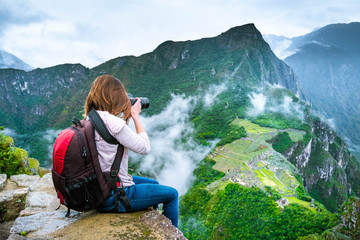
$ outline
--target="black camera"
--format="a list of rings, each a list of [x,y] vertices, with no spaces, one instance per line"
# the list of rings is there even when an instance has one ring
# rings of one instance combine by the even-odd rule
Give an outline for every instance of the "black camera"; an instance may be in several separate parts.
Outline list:
[[[150,103],[148,98],[144,97],[140,97],[138,98],[142,101],[140,102],[141,104],[141,109],[145,109],[149,107]],[[137,100],[136,98],[131,95],[133,94],[128,94],[131,104],[132,105],[134,105],[135,104]]]

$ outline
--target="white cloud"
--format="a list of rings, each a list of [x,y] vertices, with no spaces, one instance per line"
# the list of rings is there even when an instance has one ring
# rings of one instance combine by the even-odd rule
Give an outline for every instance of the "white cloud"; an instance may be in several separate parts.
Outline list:
[[[194,129],[189,119],[190,115],[197,103],[204,101],[204,96],[211,100],[208,106],[214,103],[215,97],[227,88],[223,85],[212,87],[200,96],[190,97],[186,97],[183,95],[172,95],[172,99],[164,110],[159,114],[148,117],[141,117],[142,122],[149,135],[151,142],[151,152],[145,156],[136,155],[131,153],[129,161],[140,161],[140,171],[144,172],[148,172],[157,176],[157,180],[162,184],[171,186],[177,189],[180,194],[184,194],[187,190],[193,178],[192,173],[196,166],[209,152],[215,143],[211,146],[203,146],[196,142],[193,138]]]
[[[165,1],[161,0],[137,1],[122,0],[88,1],[72,1],[68,0],[58,1],[34,0],[24,1],[18,0],[14,1],[4,0],[2,4],[3,8],[1,21],[8,27],[1,29],[3,33],[0,37],[0,48],[15,55],[34,67],[47,67],[64,63],[80,63],[89,67],[93,67],[109,59],[126,55],[140,55],[151,51],[166,40],[183,41],[216,36],[232,27],[252,23],[264,34],[284,35],[290,37],[298,36],[309,32],[318,27],[333,23],[342,22],[358,21],[358,11],[360,3],[354,0],[328,1],[322,0],[315,2],[309,0],[294,2],[279,0],[270,1],[258,0],[249,2],[233,1],[220,2],[213,0],[203,0],[195,1],[185,0]]]
[[[222,83],[221,85],[217,85],[211,86],[207,92],[204,96],[204,103],[205,107],[208,107],[214,104],[216,97],[221,93],[226,90],[227,86],[226,87],[227,83]]]
[[[263,113],[264,113],[266,104],[267,98],[263,93],[254,93],[254,92],[248,95],[253,106],[247,113],[249,116],[254,117],[255,117]]]
[[[279,85],[269,85],[262,89],[257,92],[253,92],[248,94],[252,107],[248,109],[246,115],[250,117],[256,117],[266,112],[265,111],[277,113],[281,113],[287,115],[293,115],[303,121],[304,119],[304,106],[298,102],[294,102],[290,96],[284,95],[280,102],[274,98],[265,94],[267,94],[265,89],[274,89],[280,88],[285,89]]]

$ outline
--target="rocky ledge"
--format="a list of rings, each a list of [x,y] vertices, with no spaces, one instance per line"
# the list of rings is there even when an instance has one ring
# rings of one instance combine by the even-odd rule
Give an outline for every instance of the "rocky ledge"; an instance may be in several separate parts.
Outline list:
[[[60,206],[53,187],[51,172],[41,178],[38,176],[20,175],[12,176],[8,180],[5,175],[0,175],[0,239],[186,239],[180,231],[170,223],[172,222],[156,210],[148,210],[139,212],[120,214],[101,214],[94,210],[89,212],[83,213],[72,211],[70,217],[65,217],[67,211],[64,206]]]

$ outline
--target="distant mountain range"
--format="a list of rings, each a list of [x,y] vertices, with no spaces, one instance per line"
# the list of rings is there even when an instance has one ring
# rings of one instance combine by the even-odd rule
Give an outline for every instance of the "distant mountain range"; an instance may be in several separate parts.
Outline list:
[[[278,56],[284,59],[287,64],[292,67],[299,80],[299,85],[307,100],[334,125],[339,135],[343,137],[349,144],[354,152],[360,155],[360,62],[360,23],[355,22],[347,24],[334,24],[323,27],[303,36],[292,38],[288,38],[270,35],[263,36]]]
[[[312,198],[325,205],[328,210],[335,211],[351,195],[360,195],[360,163],[348,150],[342,139],[323,121],[312,114],[311,106],[302,100],[302,90],[293,69],[277,58],[254,25],[253,23],[232,28],[215,37],[183,42],[165,41],[153,51],[137,57],[131,56],[118,57],[91,69],[78,64],[65,64],[27,72],[14,69],[0,69],[0,125],[13,129],[20,135],[16,140],[26,147],[30,146],[30,155],[40,159],[43,166],[50,166],[49,143],[45,136],[47,130],[68,128],[73,117],[81,118],[85,100],[93,80],[101,74],[110,74],[119,78],[133,96],[145,96],[150,99],[151,107],[143,112],[148,116],[155,117],[166,113],[170,119],[177,118],[192,131],[178,131],[183,138],[171,140],[173,130],[180,130],[176,124],[167,128],[160,124],[151,134],[163,136],[165,140],[153,147],[155,167],[151,164],[151,172],[144,175],[160,176],[160,172],[166,169],[175,156],[170,150],[185,149],[184,144],[211,146],[221,140],[205,162],[198,159],[191,164],[199,188],[187,193],[190,205],[184,209],[190,211],[188,215],[180,208],[180,213],[186,216],[194,234],[202,220],[209,224],[204,229],[214,228],[219,237],[226,228],[239,233],[244,226],[237,221],[240,215],[232,214],[238,203],[250,201],[254,204],[245,209],[257,211],[247,214],[250,218],[245,222],[254,228],[254,234],[263,221],[254,223],[253,219],[258,217],[263,205],[261,199],[272,205],[271,210],[283,215],[271,195],[290,198],[284,204],[296,202],[305,203],[297,200],[305,199],[306,205],[312,204]],[[223,193],[224,189],[230,194],[229,205],[218,204],[223,215],[216,209],[210,213],[205,207],[200,222],[194,223],[200,212],[195,208],[193,199],[199,200],[201,204],[209,204],[227,198]],[[190,106],[185,113],[176,108],[166,111],[175,95],[180,99],[189,98]],[[132,159],[130,168],[138,170],[144,162]],[[301,208],[294,212],[321,211],[319,207]],[[230,221],[221,226],[224,216],[232,216]],[[255,190],[259,199],[248,199]],[[251,191],[247,196],[239,197],[239,192]],[[182,168],[178,167],[174,170],[185,176]],[[265,218],[276,226],[277,220]],[[286,217],[284,225],[286,230],[289,225]],[[164,121],[163,117],[157,117],[156,122]],[[159,145],[166,150],[155,151]],[[262,192],[266,186],[271,193]],[[182,118],[186,113],[188,121]],[[184,155],[179,154],[182,160]]]
[[[3,50],[0,50],[0,69],[5,69],[10,68],[22,70],[29,71],[33,69],[30,65],[26,63],[14,55]]]

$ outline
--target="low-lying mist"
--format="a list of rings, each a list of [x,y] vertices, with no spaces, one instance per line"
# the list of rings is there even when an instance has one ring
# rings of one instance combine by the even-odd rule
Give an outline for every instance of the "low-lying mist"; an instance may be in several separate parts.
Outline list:
[[[156,115],[150,116],[146,116],[146,110],[141,116],[142,122],[149,136],[151,143],[151,152],[145,156],[135,154],[130,151],[130,156],[129,161],[137,164],[140,168],[136,169],[138,172],[153,176],[162,184],[171,186],[177,189],[180,194],[184,194],[190,185],[193,178],[192,172],[200,161],[206,156],[215,145],[215,141],[209,146],[204,146],[200,144],[193,139],[194,133],[194,127],[190,120],[190,117],[197,103],[206,108],[214,104],[218,95],[227,89],[226,82],[222,84],[212,86],[206,90],[200,90],[199,95],[193,96],[178,95],[172,94],[171,100],[163,111]],[[52,151],[55,140],[61,130],[56,130],[50,129],[30,135],[21,135],[13,130],[6,128],[4,133],[14,138],[16,146],[20,146],[28,151],[30,157],[34,157],[34,152],[41,148],[43,160],[40,161],[41,167],[52,168]],[[132,125],[132,121],[130,121],[130,126]]]
[[[278,90],[285,89],[278,85],[270,85],[266,87],[250,93],[248,95],[252,106],[247,110],[246,115],[251,118],[255,118],[260,115],[264,114],[266,112],[280,113],[284,115],[291,115],[296,117],[303,121],[304,119],[304,106],[298,102],[294,102],[293,98]],[[277,91],[280,94],[276,94]]]
[[[216,143],[215,142],[210,146],[202,146],[193,139],[194,132],[194,128],[190,120],[190,116],[196,105],[200,103],[207,107],[211,106],[216,100],[216,96],[226,89],[226,84],[210,87],[205,93],[198,96],[185,97],[184,95],[176,95],[172,94],[172,98],[165,109],[159,114],[148,117],[143,115],[141,119],[151,141],[151,152],[145,156],[130,154],[130,161],[140,162],[138,171],[146,173],[155,176],[158,181],[162,184],[174,187],[179,191],[179,194],[184,194],[188,189],[193,178],[192,172],[200,161],[209,153]]]

